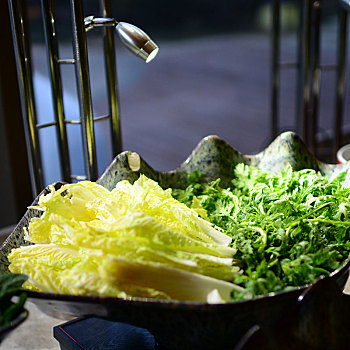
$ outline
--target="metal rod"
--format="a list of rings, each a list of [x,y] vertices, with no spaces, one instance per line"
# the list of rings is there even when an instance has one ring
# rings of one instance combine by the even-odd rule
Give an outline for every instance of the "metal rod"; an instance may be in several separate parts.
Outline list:
[[[111,118],[110,115],[104,115],[100,116],[94,117],[94,122],[98,122],[108,120]]]
[[[57,124],[57,122],[55,121],[51,122],[50,122],[39,124],[36,125],[37,129],[41,129],[53,126],[56,126]]]
[[[325,64],[321,65],[320,66],[321,71],[333,71],[337,69],[338,67],[337,65]]]
[[[73,31],[74,57],[76,62],[75,67],[80,110],[80,117],[82,124],[82,134],[85,163],[87,178],[92,181],[95,181],[98,177],[97,158],[96,154],[95,139],[93,119],[93,113],[91,95],[91,91],[88,58],[86,36],[84,22],[84,14],[82,0],[71,0],[72,13]]]
[[[299,84],[298,103],[299,109],[297,122],[298,132],[302,137],[307,146],[310,146],[309,133],[310,135],[309,125],[310,103],[310,61],[309,63],[310,55],[311,34],[312,16],[312,6],[313,0],[305,0],[301,8],[301,29],[299,38],[300,42],[299,54],[300,54],[299,60],[300,64],[299,69]]]
[[[56,60],[58,64],[67,65],[75,64],[76,63],[75,59],[59,59],[57,58]]]
[[[73,180],[80,181],[87,180],[87,177],[84,175],[71,175],[71,179]]]
[[[272,76],[271,87],[272,91],[271,98],[271,139],[273,139],[277,136],[278,130],[279,108],[279,94],[280,72],[279,68],[280,48],[280,0],[273,0],[272,3],[273,20],[272,27]]]
[[[338,58],[337,81],[336,104],[335,119],[335,123],[334,127],[335,131],[334,138],[334,156],[342,143],[342,133],[343,111],[344,104],[345,84],[345,69],[346,63],[347,29],[347,25],[348,15],[347,10],[341,8],[339,16],[338,43]]]
[[[116,64],[116,59],[114,39],[114,27],[104,27],[104,40],[105,60],[105,64],[108,96],[109,114],[111,117],[111,135],[113,156],[115,156],[121,152],[122,148],[120,121],[120,109],[118,91],[117,71]],[[111,0],[100,0],[100,4],[102,16],[107,18],[112,17],[111,4]]]
[[[9,5],[13,37],[18,77],[18,81],[20,89],[22,111],[23,115],[30,171],[33,195],[35,196],[44,188],[43,173],[40,154],[40,146],[38,134],[36,127],[36,111],[34,95],[33,80],[30,50],[27,26],[27,22],[25,14],[23,1],[15,0],[9,0]]]
[[[311,119],[310,141],[311,149],[316,156],[317,149],[317,142],[316,137],[318,125],[319,104],[320,92],[321,79],[320,58],[320,35],[321,18],[322,0],[317,0],[313,2],[314,17],[313,26],[314,31],[313,34],[313,51],[312,60],[312,83],[311,96],[310,98],[312,102]]]
[[[303,57],[303,32],[304,24],[303,26],[304,10],[304,6],[303,4],[304,0],[299,0],[298,3],[299,17],[299,22],[297,30],[297,72],[296,95],[296,114],[295,118],[296,124],[296,129],[297,133],[302,134],[302,117],[301,119],[303,108],[303,97],[302,99],[303,83],[302,65]]]
[[[94,16],[90,16],[85,18],[84,20],[85,30],[88,31],[96,27],[105,27],[107,26],[112,27],[114,28],[119,22],[113,18],[108,18],[105,14],[103,18],[97,18]],[[103,7],[105,6],[103,5],[102,5]]]
[[[66,127],[64,122],[65,116],[63,98],[62,82],[60,68],[58,61],[59,53],[55,27],[55,22],[53,12],[52,0],[42,0],[42,11],[45,37],[51,84],[53,109],[54,116],[56,123],[56,129],[57,137],[62,179],[67,182],[71,179],[70,175],[71,173],[69,151]]]
[[[73,120],[75,119],[71,120],[67,119],[65,121],[66,124],[82,124],[81,120]]]

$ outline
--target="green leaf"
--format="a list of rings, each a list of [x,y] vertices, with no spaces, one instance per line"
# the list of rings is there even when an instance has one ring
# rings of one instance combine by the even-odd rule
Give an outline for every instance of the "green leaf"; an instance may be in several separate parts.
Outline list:
[[[21,288],[23,283],[27,280],[27,276],[20,274],[16,274],[7,273],[3,274],[0,274],[0,326],[3,326],[7,324],[19,314],[23,310],[23,306],[26,299],[26,293],[21,293],[19,298],[17,302],[12,302],[12,297],[17,294]]]
[[[221,189],[218,181],[210,184],[191,184],[191,189],[196,188],[196,197],[207,211],[208,218],[232,236],[232,245],[237,251],[235,258],[240,260],[243,274],[233,280],[255,295],[264,294],[310,283],[320,276],[329,273],[340,266],[350,255],[350,190],[342,187],[345,174],[340,174],[334,179],[330,180],[314,170],[310,169],[295,171],[290,167],[275,175],[245,164],[238,164],[234,171],[231,189]],[[176,189],[175,196],[181,199],[181,191]],[[242,298],[241,293],[233,293],[233,297]]]

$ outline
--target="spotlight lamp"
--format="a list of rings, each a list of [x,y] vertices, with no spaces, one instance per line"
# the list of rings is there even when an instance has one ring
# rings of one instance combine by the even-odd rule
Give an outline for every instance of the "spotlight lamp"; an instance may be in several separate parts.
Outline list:
[[[147,63],[153,60],[156,56],[159,50],[158,46],[155,43],[144,31],[137,27],[131,24],[123,22],[119,22],[113,18],[97,18],[93,16],[89,16],[84,19],[85,30],[88,31],[96,27],[100,27],[111,26],[115,28],[119,36],[121,41],[127,49],[137,56],[144,60]]]

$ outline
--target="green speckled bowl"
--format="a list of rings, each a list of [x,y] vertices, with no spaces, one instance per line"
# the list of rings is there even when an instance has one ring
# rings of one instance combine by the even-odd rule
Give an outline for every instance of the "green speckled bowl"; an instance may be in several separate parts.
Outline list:
[[[260,297],[253,300],[223,304],[207,304],[203,303],[138,300],[126,300],[114,298],[64,295],[59,295],[47,293],[29,292],[28,296],[41,310],[52,315],[73,316],[89,316],[93,315],[131,324],[149,329],[164,349],[232,349],[240,338],[254,325],[267,325],[277,321],[289,310],[294,307],[299,295],[304,291],[307,285],[293,290]],[[326,176],[332,177],[343,171],[349,172],[350,164],[334,165],[322,163],[311,154],[297,135],[290,132],[282,134],[262,152],[256,155],[243,155],[234,149],[217,136],[209,136],[203,139],[184,163],[174,170],[164,173],[154,170],[135,153],[123,152],[117,156],[97,182],[109,189],[113,189],[117,182],[124,179],[134,182],[141,173],[159,182],[163,188],[173,187],[182,188],[187,187],[187,175],[198,168],[204,181],[211,181],[220,177],[223,185],[228,185],[235,165],[241,162],[254,165],[267,171],[277,172],[283,169],[289,164],[296,170],[311,168],[319,171]],[[24,244],[23,231],[32,217],[40,215],[36,210],[30,209],[26,213],[13,232],[0,248],[0,270],[6,271],[8,266],[7,255],[12,248]],[[336,280],[341,289],[345,285],[349,266],[349,259],[342,267],[332,273],[331,277]],[[344,186],[349,186],[350,175],[347,175]],[[56,183],[60,187],[63,183]]]

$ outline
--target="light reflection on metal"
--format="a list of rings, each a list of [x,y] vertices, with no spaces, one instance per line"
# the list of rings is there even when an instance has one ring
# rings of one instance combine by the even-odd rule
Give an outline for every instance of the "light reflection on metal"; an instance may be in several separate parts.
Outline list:
[[[155,43],[144,31],[137,27],[131,24],[123,22],[119,22],[112,18],[97,18],[93,16],[89,16],[84,19],[85,30],[88,31],[94,28],[101,27],[115,27],[118,34],[123,44],[134,54],[142,59],[147,63],[153,60],[156,56],[159,50],[158,46]]]
[[[338,26],[337,39],[337,62],[331,65],[321,62],[321,37],[322,1],[316,0],[306,0],[296,3],[299,13],[299,26],[297,34],[297,58],[293,64],[286,64],[279,61],[282,36],[280,25],[280,6],[283,0],[273,0],[272,57],[271,111],[272,119],[272,140],[278,133],[278,124],[280,113],[284,108],[280,104],[280,84],[281,68],[295,69],[297,74],[296,109],[296,130],[316,156],[320,149],[317,137],[319,120],[322,73],[326,71],[336,71],[336,87],[333,141],[333,153],[332,157],[335,161],[336,152],[342,144],[342,128],[344,120],[344,107],[345,91],[346,65],[348,18],[350,11],[350,0],[338,0],[340,5],[337,17]]]
[[[112,16],[111,0],[100,0],[100,19],[93,16],[84,18],[83,2],[79,0],[70,0],[73,29],[73,44],[74,58],[59,58],[58,41],[56,34],[53,6],[53,0],[41,0],[42,11],[53,102],[54,120],[39,124],[37,123],[29,36],[24,8],[26,2],[22,0],[9,0],[11,22],[15,48],[18,78],[20,89],[22,110],[26,134],[27,145],[33,192],[34,198],[45,187],[38,131],[50,127],[56,128],[61,172],[61,180],[69,182],[85,179],[96,180],[98,176],[94,123],[110,119],[110,124],[112,144],[112,153],[114,157],[122,151],[120,131],[120,116],[114,40],[115,30],[119,24]],[[86,32],[96,27],[103,27],[104,33],[104,49],[105,63],[109,110],[108,114],[100,117],[93,115],[91,90],[86,37]],[[142,30],[127,23],[119,26],[117,30],[123,42],[127,40],[125,35],[129,35],[127,48],[147,62],[152,61],[159,49]],[[80,120],[66,119],[65,115],[61,71],[61,65],[75,65],[75,70],[80,116]],[[82,131],[85,167],[86,175],[72,175],[71,170],[66,124],[80,124]]]
[[[42,9],[45,39],[47,50],[47,55],[49,66],[51,88],[53,92],[52,97],[53,95],[52,101],[54,117],[57,124],[56,131],[58,143],[58,148],[61,165],[61,176],[63,181],[70,182],[71,180],[71,172],[69,152],[67,133],[65,125],[65,115],[63,99],[63,92],[60,66],[60,62],[58,61],[59,53],[53,10],[53,5],[51,0],[42,0]]]
[[[75,63],[75,67],[77,87],[77,91],[80,109],[80,119],[82,123],[82,131],[83,145],[85,160],[85,166],[88,179],[94,181],[98,178],[98,170],[95,137],[93,118],[93,113],[90,78],[89,69],[88,54],[85,29],[83,3],[79,0],[71,0],[73,31],[73,46]]]
[[[29,39],[27,33],[27,24],[22,1],[17,0],[9,1],[9,7],[14,44],[19,86],[20,90],[21,104],[24,123],[25,133],[28,152],[28,158],[31,177],[31,183],[33,195],[35,196],[43,189],[43,176],[40,152],[40,144],[38,135],[38,131],[36,127],[36,111],[34,94],[32,68],[30,57]]]
[[[131,24],[123,22],[121,22],[115,27],[123,44],[133,53],[137,56],[141,58],[147,63],[155,58],[159,50],[158,46],[154,42],[147,34],[137,27]]]

